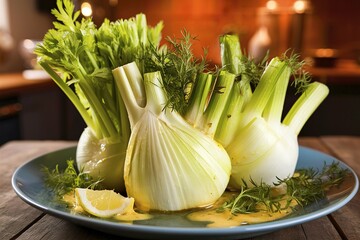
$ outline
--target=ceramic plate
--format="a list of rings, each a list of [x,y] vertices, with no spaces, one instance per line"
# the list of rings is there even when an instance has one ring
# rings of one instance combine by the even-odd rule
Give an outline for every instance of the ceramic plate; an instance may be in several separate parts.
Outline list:
[[[297,169],[304,168],[322,169],[324,163],[329,164],[337,161],[341,167],[349,170],[351,175],[350,179],[346,185],[331,192],[331,196],[327,195],[327,200],[316,204],[310,205],[284,218],[270,222],[227,228],[210,228],[206,227],[206,223],[189,221],[186,217],[186,213],[170,214],[160,214],[149,220],[139,221],[129,224],[80,215],[71,214],[65,206],[54,203],[51,199],[51,190],[45,186],[41,169],[46,166],[52,169],[58,164],[61,170],[65,168],[67,159],[75,159],[76,147],[71,147],[41,156],[30,161],[21,166],[14,172],[12,180],[12,186],[19,197],[29,204],[45,212],[60,218],[68,220],[87,227],[124,237],[143,239],[206,239],[222,238],[220,239],[246,238],[263,234],[306,222],[319,218],[339,209],[352,199],[358,190],[359,184],[358,178],[352,169],[340,161],[328,155],[309,148],[300,147],[299,160],[298,159]]]

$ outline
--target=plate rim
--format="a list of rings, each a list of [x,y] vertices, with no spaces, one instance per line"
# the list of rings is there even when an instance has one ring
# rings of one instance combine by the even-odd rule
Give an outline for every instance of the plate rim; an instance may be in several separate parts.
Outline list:
[[[233,236],[240,237],[243,235],[246,237],[260,235],[314,220],[327,215],[339,209],[348,203],[356,194],[359,188],[359,180],[357,175],[353,169],[345,163],[333,156],[312,148],[299,145],[299,157],[301,151],[307,151],[314,154],[321,155],[333,161],[338,162],[351,172],[354,179],[355,183],[353,188],[350,193],[343,197],[339,202],[311,212],[289,218],[284,218],[268,222],[230,227],[211,228],[201,227],[177,227],[128,224],[119,222],[115,222],[104,219],[79,215],[45,206],[29,196],[20,189],[17,185],[17,177],[21,171],[29,165],[34,164],[34,162],[51,154],[55,155],[61,152],[72,151],[77,148],[74,146],[67,147],[46,153],[40,155],[29,160],[17,167],[12,176],[11,181],[12,188],[18,196],[27,204],[53,216],[61,218],[86,227],[99,225],[103,228],[97,230],[120,236],[135,237],[131,234],[150,234],[147,236],[141,236],[144,238],[156,236],[159,237],[169,237],[175,234],[179,237],[215,237],[213,236],[229,237]],[[121,232],[124,234],[117,233]]]

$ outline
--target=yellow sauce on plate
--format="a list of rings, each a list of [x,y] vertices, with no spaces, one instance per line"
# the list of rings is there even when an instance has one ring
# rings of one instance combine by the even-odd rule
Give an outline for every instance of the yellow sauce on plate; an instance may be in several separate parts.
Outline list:
[[[197,211],[191,213],[187,216],[189,220],[194,221],[211,222],[207,224],[207,227],[215,228],[224,227],[233,227],[243,225],[259,223],[271,221],[282,218],[286,216],[291,213],[291,207],[286,210],[274,212],[270,212],[264,209],[259,209],[259,211],[254,213],[237,214],[235,215],[231,213],[229,209],[219,212],[218,209],[224,202],[230,200],[235,194],[230,192],[225,192],[223,195],[211,208]],[[239,193],[235,193],[236,195]]]
[[[219,200],[214,203],[211,207],[193,210],[187,215],[187,219],[191,221],[208,223],[205,226],[210,228],[229,227],[233,227],[243,225],[259,223],[271,221],[282,218],[291,213],[291,208],[282,211],[274,212],[270,212],[264,209],[259,209],[259,211],[254,213],[238,214],[234,215],[227,209],[221,212],[218,211],[219,207],[226,201],[228,201],[239,193],[237,192],[225,192]],[[131,224],[135,221],[145,220],[155,217],[151,214],[132,209],[123,214],[119,214],[112,217],[111,220]],[[70,193],[62,197],[63,199],[69,206],[73,214],[87,214],[79,204],[78,204],[74,193]],[[175,212],[170,212],[167,214],[179,214]]]

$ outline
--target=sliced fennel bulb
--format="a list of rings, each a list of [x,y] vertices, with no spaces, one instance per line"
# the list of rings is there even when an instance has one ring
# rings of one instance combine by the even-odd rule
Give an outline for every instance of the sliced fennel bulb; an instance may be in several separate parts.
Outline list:
[[[114,75],[128,111],[132,130],[125,160],[124,178],[127,195],[135,198],[137,207],[144,209],[151,209],[169,211],[175,211],[192,208],[208,206],[216,201],[224,192],[228,183],[231,169],[231,163],[228,155],[223,147],[212,139],[188,124],[177,112],[165,107],[166,98],[162,84],[161,76],[159,72],[148,73],[144,74],[144,84],[146,96],[146,104],[143,108],[136,103],[132,81],[143,81],[138,76],[135,62],[113,70]]]

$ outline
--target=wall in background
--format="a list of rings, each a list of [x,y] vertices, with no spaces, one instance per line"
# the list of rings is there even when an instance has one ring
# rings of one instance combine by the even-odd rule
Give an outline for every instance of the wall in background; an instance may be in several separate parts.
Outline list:
[[[344,1],[332,0],[312,0],[313,10],[307,22],[307,29],[304,35],[305,44],[307,48],[312,48],[327,47],[339,49],[341,56],[348,58],[353,57],[354,49],[360,49],[360,1],[356,0],[348,0]]]
[[[25,67],[24,63],[20,55],[19,50],[19,45],[21,41],[27,38],[41,40],[49,28],[52,28],[52,23],[53,19],[51,18],[50,14],[42,13],[37,9],[36,0],[0,0],[3,1],[7,1],[7,10],[8,19],[9,31],[14,41],[14,48],[12,52],[9,57],[8,61],[0,65],[0,73],[5,72],[18,72],[24,69]]]
[[[7,8],[8,10],[7,4],[7,0],[0,0],[0,29],[7,31],[9,31],[9,24],[8,13]]]
[[[203,46],[209,50],[208,59],[215,62],[219,62],[219,50],[218,37],[222,34],[229,32],[238,33],[241,39],[242,48],[247,50],[251,38],[263,23],[272,27],[271,33],[272,43],[271,51],[275,56],[289,48],[294,48],[294,44],[291,39],[293,34],[300,31],[303,55],[308,55],[307,50],[322,47],[339,48],[343,57],[349,58],[353,57],[354,49],[360,49],[360,1],[356,0],[339,1],[335,0],[311,0],[312,10],[306,15],[303,32],[300,28],[292,26],[292,18],[288,11],[295,0],[277,0],[280,11],[273,15],[264,16],[264,10],[267,0],[228,0],[224,1],[212,0],[183,0],[179,1],[171,0],[133,0],[129,1],[121,0],[106,0],[93,2],[99,7],[94,12],[94,21],[99,25],[105,17],[112,19],[133,17],[136,13],[142,12],[147,15],[149,24],[153,25],[162,19],[165,24],[164,35],[179,36],[181,30],[186,29],[199,40],[194,43],[195,54],[201,55]],[[8,25],[15,42],[15,48],[17,48],[20,41],[26,38],[41,39],[48,29],[52,27],[53,17],[45,12],[40,12],[36,5],[37,0],[0,0],[8,9]],[[0,66],[0,72],[18,71],[24,68],[19,52],[15,49],[10,57],[9,61]],[[110,2],[117,2],[116,6],[111,6]]]
[[[155,2],[148,0],[135,0],[133,1],[119,1],[116,12],[115,18],[129,18],[140,12],[146,13],[149,25],[155,25],[158,21],[163,20],[165,27],[163,32],[165,36],[181,36],[180,32],[185,29],[198,38],[199,42],[194,42],[195,53],[199,56],[202,52],[202,47],[208,48],[209,52],[209,59],[218,62],[219,60],[219,54],[218,37],[225,32],[233,32],[239,34],[244,48],[256,28],[257,22],[256,18],[257,12],[257,6],[264,6],[266,1],[262,0],[244,1],[236,1],[232,0],[228,1],[209,0],[205,1],[184,0],[180,1],[170,0],[159,0]]]
[[[126,18],[131,17],[140,12],[146,13],[149,24],[154,24],[161,20],[165,23],[164,35],[179,36],[180,31],[185,28],[193,35],[198,36],[199,42],[194,45],[196,54],[201,54],[203,46],[209,48],[209,58],[215,62],[219,62],[219,54],[218,37],[227,32],[237,32],[241,38],[242,48],[247,49],[249,41],[264,20],[261,8],[266,6],[266,0],[254,0],[250,1],[240,0],[229,0],[225,1],[209,0],[205,1],[191,0],[176,1],[172,0],[159,0],[155,2],[150,0],[141,0],[123,1],[119,0],[113,18]],[[340,48],[343,57],[352,57],[353,49],[360,48],[360,1],[356,0],[339,1],[335,0],[311,0],[312,9],[306,16],[301,34],[302,41],[301,45],[304,56],[309,53],[305,50],[322,47]],[[272,46],[272,51],[274,55],[285,50],[294,45],[291,39],[291,35],[302,29],[293,26],[292,16],[289,11],[295,0],[277,0],[280,10],[275,16],[267,17],[268,24],[276,27],[272,31],[272,37],[275,42]]]

